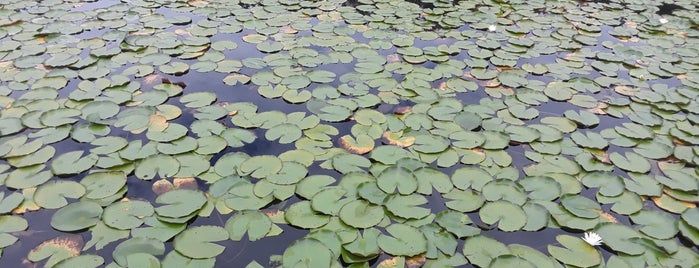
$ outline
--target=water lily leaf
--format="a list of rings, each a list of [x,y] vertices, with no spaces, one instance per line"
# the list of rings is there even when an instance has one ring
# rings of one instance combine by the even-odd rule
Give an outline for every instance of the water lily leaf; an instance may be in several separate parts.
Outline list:
[[[424,153],[436,153],[444,151],[449,145],[449,143],[447,139],[436,136],[426,135],[416,135],[414,144],[412,148],[419,152]]]
[[[320,214],[314,211],[311,207],[311,202],[307,201],[303,201],[292,204],[288,209],[287,207],[284,217],[291,225],[296,226],[302,228],[311,229],[320,227],[328,223],[330,219],[329,216]]]
[[[174,248],[183,255],[192,258],[212,258],[220,254],[225,250],[225,246],[218,245],[210,242],[216,242],[228,239],[228,232],[224,228],[217,226],[197,226],[188,228],[174,238]]]
[[[482,169],[473,167],[465,167],[456,170],[451,177],[455,187],[459,189],[465,190],[471,188],[475,190],[480,191],[485,184],[493,179],[493,178],[489,173]]]
[[[565,195],[561,197],[561,205],[568,211],[576,216],[584,218],[588,218],[593,219],[599,217],[599,211],[601,211],[600,205],[596,202],[581,195]]]
[[[160,130],[155,130],[152,128],[145,134],[150,140],[160,142],[169,142],[183,137],[187,134],[188,130],[187,128],[179,124],[172,123],[168,123],[164,129]]]
[[[173,237],[181,232],[186,228],[186,224],[180,223],[171,223],[159,220],[159,218],[155,216],[143,218],[143,223],[149,227],[141,227],[135,228],[131,230],[131,235],[134,237],[152,238],[162,242],[165,242],[169,240]]]
[[[484,223],[491,224],[498,222],[498,228],[506,232],[518,230],[525,226],[527,219],[526,215],[522,208],[510,202],[499,200],[500,201],[488,202],[482,207],[479,213],[481,219]]]
[[[187,63],[181,62],[172,62],[169,64],[165,65],[161,65],[159,66],[159,70],[164,73],[174,75],[180,75],[184,74],[188,72],[190,67]]]
[[[73,181],[52,181],[54,182],[45,183],[38,187],[34,194],[34,200],[36,204],[44,208],[53,209],[60,208],[68,204],[67,198],[71,198],[76,199],[81,197],[85,194],[86,190],[81,184]]]
[[[266,53],[272,53],[277,52],[283,49],[284,47],[283,43],[277,42],[272,42],[266,41],[268,42],[258,42],[256,46],[259,51]]]
[[[58,109],[50,110],[43,113],[40,117],[41,123],[46,126],[51,127],[61,126],[62,125],[75,123],[78,119],[74,117],[81,115],[81,111],[79,110],[67,108],[60,108]]]
[[[105,224],[110,227],[123,230],[127,230],[135,228],[139,226],[143,223],[143,218],[150,216],[154,213],[154,209],[149,202],[134,200],[127,201],[123,201],[112,204],[104,209],[102,219]]]
[[[24,189],[34,187],[40,185],[44,183],[53,177],[53,174],[49,171],[42,171],[46,166],[42,164],[26,167],[16,169],[8,174],[4,182],[7,187],[18,189]]]
[[[403,224],[391,224],[385,228],[390,235],[381,234],[377,239],[378,245],[382,250],[389,254],[399,256],[414,256],[423,253],[427,250],[427,241],[424,235],[417,228]]]
[[[622,126],[617,126],[613,129],[623,136],[635,139],[649,139],[654,138],[655,134],[649,127],[633,123],[622,123]]]
[[[667,169],[662,171],[667,177],[663,176],[655,176],[656,180],[662,184],[670,188],[679,190],[684,191],[694,191],[699,190],[699,185],[696,180],[696,176],[688,173],[676,170]]]
[[[223,82],[227,85],[234,86],[238,84],[242,84],[240,85],[246,84],[251,81],[251,77],[244,74],[234,73],[227,76],[223,79]]]
[[[521,267],[538,267],[540,266],[536,266],[532,263],[523,258],[517,256],[511,255],[500,255],[495,258],[490,262],[489,267],[510,267],[514,266]]]
[[[235,214],[225,223],[225,228],[228,232],[230,239],[234,241],[240,241],[247,232],[249,242],[250,241],[256,241],[266,236],[272,228],[272,222],[268,216],[258,211],[244,211]]]
[[[464,190],[454,189],[444,195],[444,198],[452,200],[446,202],[445,205],[451,209],[462,212],[469,212],[474,211],[478,209],[484,204],[485,200],[478,194],[471,190]]]
[[[98,160],[98,156],[94,154],[90,154],[84,157],[80,157],[83,155],[83,151],[77,150],[62,154],[54,159],[51,163],[51,171],[56,175],[64,175],[75,174],[80,173],[91,168]]]
[[[7,162],[14,167],[20,168],[45,163],[53,157],[55,153],[55,150],[53,146],[46,146],[30,154],[12,158],[7,159]]]
[[[639,231],[654,238],[661,239],[668,239],[674,237],[678,231],[675,218],[668,214],[660,211],[642,210],[629,216],[635,224],[643,225],[639,230]]]
[[[440,226],[456,236],[457,238],[461,238],[474,236],[480,234],[480,229],[476,227],[472,226],[472,222],[468,215],[448,210],[446,210],[441,212],[436,215],[435,222]]]
[[[138,163],[135,170],[135,174],[137,178],[144,180],[150,180],[154,178],[156,174],[161,178],[169,177],[174,175],[178,172],[180,168],[180,164],[174,157],[167,155],[152,155],[154,156],[149,156]]]
[[[143,267],[154,268],[161,267],[160,261],[154,256],[146,253],[134,253],[132,254],[131,254],[126,257],[126,261],[131,267],[135,266],[139,267]]]
[[[184,95],[180,97],[180,102],[184,104],[185,107],[192,108],[198,108],[206,106],[212,104],[216,99],[216,94],[209,92],[196,92],[190,93]]]
[[[293,242],[286,249],[282,257],[282,262],[290,267],[305,267],[309,268],[314,267],[330,267],[335,257],[333,255],[331,250],[318,240],[310,238],[303,238]]]
[[[292,143],[302,137],[303,134],[301,129],[297,126],[293,124],[279,124],[269,129],[265,134],[265,138],[270,141],[279,140],[279,143],[284,144]]]
[[[590,112],[582,110],[580,111],[568,110],[564,112],[564,116],[569,119],[583,126],[589,127],[594,126],[599,124],[600,120],[596,115]]]
[[[382,207],[370,204],[369,202],[362,200],[354,200],[347,203],[340,209],[339,214],[340,219],[346,224],[353,227],[366,229],[374,226],[380,223],[384,217],[384,211]],[[353,252],[353,254],[359,254],[354,252]],[[366,254],[361,256],[367,256]]]
[[[186,257],[181,254],[178,251],[174,250],[168,253],[162,261],[162,267],[182,267],[186,268],[207,267],[214,267],[216,259],[215,258],[201,259],[194,259]]]
[[[130,239],[126,240],[118,245],[116,247],[112,253],[113,258],[116,263],[123,266],[127,266],[127,259],[130,255],[140,253],[144,253],[152,255],[161,255],[165,252],[165,247],[163,243],[157,240],[149,238],[139,237],[135,237]]]
[[[329,187],[320,191],[312,197],[311,202],[311,206],[314,211],[320,212],[324,214],[331,215],[337,215],[342,206],[353,200],[348,198],[343,198],[347,192],[340,187]]]
[[[155,202],[164,205],[154,208],[157,215],[162,217],[177,218],[188,216],[202,208],[207,201],[207,199],[201,191],[184,189],[177,189],[158,196]]]
[[[620,177],[611,173],[607,172],[592,172],[585,175],[582,179],[583,184],[588,187],[599,187],[599,193],[606,196],[617,196],[621,194],[624,190],[624,184]]]
[[[427,203],[427,199],[423,196],[414,194],[410,195],[405,195],[395,194],[390,196],[384,201],[384,205],[388,211],[397,216],[407,219],[420,219],[425,217],[430,214],[430,209],[420,207],[418,206]]]
[[[377,241],[378,238],[381,233],[380,231],[374,228],[371,228],[364,230],[362,234],[355,240],[348,244],[343,245],[343,249],[344,249],[353,254],[362,257],[372,258],[377,256],[380,251]]]
[[[93,226],[99,222],[100,222],[100,217],[103,211],[102,207],[98,203],[87,201],[79,201],[81,202],[72,203],[59,209],[52,215],[51,222],[51,226],[57,230],[69,232],[84,229]]]
[[[27,220],[18,216],[10,215],[4,215],[0,217],[0,232],[5,233],[10,233],[14,232],[23,231],[28,228],[28,224]]]
[[[119,240],[124,239],[129,237],[129,230],[119,230],[108,226],[103,223],[104,222],[100,222],[90,228],[91,234],[91,240],[84,245],[83,250],[86,250],[94,246],[96,250],[100,250],[112,242]]]
[[[695,208],[691,209],[689,209],[683,213],[682,212],[681,219],[690,226],[694,228],[699,230],[699,209]]]
[[[414,171],[414,175],[418,182],[418,187],[417,192],[422,194],[427,195],[431,194],[433,188],[441,193],[447,193],[453,189],[453,185],[449,177],[445,174],[434,168],[424,167],[426,168],[420,168]]]
[[[44,241],[29,252],[27,259],[33,262],[38,262],[44,259],[48,258],[45,264],[46,267],[52,267],[61,261],[75,256],[79,255],[83,242],[82,237],[78,235],[67,235],[65,236],[60,236],[50,240]]]
[[[503,255],[510,254],[509,249],[502,243],[489,237],[480,235],[468,238],[465,243],[464,241],[463,252],[464,256],[472,263],[481,267],[486,267],[495,257]]]
[[[374,147],[374,143],[375,143],[374,139],[367,135],[363,134],[358,134],[356,139],[349,135],[345,135],[340,138],[340,144],[348,151],[357,154],[364,154],[370,152]]]
[[[641,173],[645,173],[650,171],[651,167],[650,163],[644,158],[640,155],[632,152],[626,152],[624,157],[618,152],[614,152],[609,154],[609,158],[613,164],[621,169],[628,171]]]
[[[577,144],[581,146],[586,148],[599,149],[604,149],[609,145],[607,141],[600,134],[593,132],[584,132],[586,133],[578,131],[571,133],[571,139]]]
[[[5,136],[11,135],[21,131],[25,127],[22,125],[22,121],[18,118],[1,118],[0,121],[0,135]]]
[[[79,183],[85,187],[86,191],[85,197],[91,199],[101,199],[115,194],[126,185],[126,175],[120,171],[113,171],[111,172],[97,172],[86,175]]]
[[[336,74],[332,72],[323,70],[312,70],[314,71],[310,71],[305,75],[312,81],[318,83],[329,83],[335,80]]]
[[[600,253],[595,248],[579,238],[567,235],[557,235],[556,240],[566,248],[550,245],[547,247],[550,254],[558,260],[566,264],[581,267],[590,267],[598,265],[602,260]]]
[[[646,248],[639,242],[641,235],[635,230],[631,229],[631,228],[621,224],[611,223],[606,223],[599,226],[596,231],[602,238],[605,245],[609,246],[613,250],[632,255],[639,255],[646,251]]]
[[[246,174],[250,174],[251,177],[256,178],[264,178],[277,173],[282,169],[283,164],[281,160],[277,157],[272,155],[264,155],[262,156],[258,156],[252,157],[244,161],[240,166],[240,171]]]
[[[379,174],[377,178],[377,184],[381,190],[387,193],[393,193],[397,190],[400,194],[407,195],[411,194],[417,190],[418,186],[417,180],[410,170],[402,167],[389,167]]]
[[[260,197],[254,193],[255,185],[247,181],[239,181],[232,184],[224,200],[226,207],[236,210],[249,210],[262,208],[274,200],[274,196],[270,194]],[[263,181],[257,182],[262,184]]]
[[[59,268],[81,267],[90,268],[95,268],[100,266],[104,264],[104,260],[101,256],[90,254],[81,255],[68,258],[57,263],[54,267]]]
[[[0,214],[5,214],[10,212],[19,206],[24,200],[22,193],[18,192],[14,192],[5,196],[7,194],[4,192],[0,194]]]

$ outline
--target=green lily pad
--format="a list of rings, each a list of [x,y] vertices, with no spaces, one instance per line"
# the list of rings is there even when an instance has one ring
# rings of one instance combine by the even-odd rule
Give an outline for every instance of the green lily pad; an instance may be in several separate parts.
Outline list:
[[[154,209],[149,202],[134,200],[130,200],[128,201],[123,201],[115,203],[105,208],[103,212],[102,219],[105,224],[110,227],[123,230],[127,230],[135,228],[139,226],[143,223],[143,218],[150,216],[154,213]]]
[[[59,210],[54,213],[51,219],[51,226],[57,230],[69,232],[70,231],[76,231],[90,227],[98,223],[103,210],[101,206],[94,202],[86,201],[79,201],[81,202],[72,203],[59,209]]]
[[[622,169],[628,171],[641,173],[645,173],[650,171],[651,167],[650,163],[644,158],[640,155],[632,152],[627,152],[624,157],[620,153],[614,152],[609,154],[609,158],[613,164]]]
[[[287,247],[282,256],[282,262],[290,267],[330,267],[334,259],[332,252],[322,243],[315,239],[307,238],[303,238],[293,242]]]
[[[590,267],[598,265],[602,260],[600,253],[595,248],[579,238],[567,235],[557,235],[556,240],[566,248],[549,245],[547,248],[550,254],[558,260],[566,264],[581,267]]]
[[[481,209],[479,213],[481,219],[484,223],[491,224],[498,222],[498,228],[503,231],[509,232],[518,230],[525,226],[527,220],[527,216],[521,207],[507,201],[495,201],[486,203]]]
[[[174,247],[178,252],[187,257],[200,259],[205,258],[212,258],[219,255],[225,250],[225,246],[218,245],[210,242],[216,242],[228,239],[228,232],[224,228],[217,226],[197,226],[188,228],[174,238]]]
[[[272,228],[272,222],[268,216],[258,211],[244,211],[231,216],[225,225],[225,228],[228,232],[230,239],[234,241],[240,241],[247,232],[249,242],[250,241],[256,241],[266,236]]]
[[[377,240],[379,247],[384,251],[392,255],[403,256],[414,256],[423,253],[427,250],[427,241],[424,235],[416,228],[408,225],[400,224],[392,224],[386,227],[386,231],[391,235],[380,235]]]
[[[207,199],[201,191],[184,189],[179,189],[170,191],[161,195],[156,198],[155,202],[163,205],[155,208],[155,212],[161,217],[178,218],[187,216],[201,209],[207,201]]]
[[[384,217],[384,212],[382,207],[370,204],[369,202],[362,200],[354,200],[348,203],[347,203],[340,209],[339,214],[340,219],[347,225],[357,228],[369,228],[380,223]]]
[[[329,222],[329,216],[318,213],[314,211],[311,207],[311,202],[307,201],[303,201],[292,204],[286,211],[284,215],[285,219],[292,225],[297,227],[310,229],[315,228],[321,227]]]
[[[165,247],[163,243],[157,240],[149,238],[139,237],[135,237],[122,242],[118,245],[116,247],[112,253],[112,256],[115,262],[123,266],[126,266],[128,262],[127,259],[130,255],[140,253],[144,253],[152,255],[161,255],[165,252]]]
[[[80,173],[91,168],[98,160],[98,156],[93,154],[86,155],[85,157],[82,157],[83,151],[78,150],[62,154],[54,159],[51,163],[51,171],[56,175],[62,175],[75,174]]]
[[[79,183],[72,181],[52,181],[54,182],[45,183],[38,187],[34,194],[34,202],[38,205],[45,208],[54,209],[60,208],[65,206],[69,203],[65,198],[71,198],[76,199],[82,197],[86,191],[85,187]]]

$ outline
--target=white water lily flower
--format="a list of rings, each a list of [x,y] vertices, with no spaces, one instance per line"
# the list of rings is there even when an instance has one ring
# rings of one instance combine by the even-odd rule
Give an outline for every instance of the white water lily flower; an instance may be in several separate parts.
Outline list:
[[[666,24],[664,23],[670,22],[668,20],[664,18],[660,18],[659,21],[661,24]]]
[[[589,244],[593,246],[597,246],[602,244],[603,242],[602,238],[596,233],[594,232],[586,232],[584,235],[583,240]]]
[[[492,32],[496,31],[497,28],[496,25],[491,25],[488,27],[488,31]]]

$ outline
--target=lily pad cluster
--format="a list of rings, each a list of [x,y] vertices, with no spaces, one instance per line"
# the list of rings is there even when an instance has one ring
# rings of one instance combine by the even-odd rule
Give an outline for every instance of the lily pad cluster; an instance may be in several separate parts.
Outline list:
[[[366,1],[309,1],[287,0],[253,1],[5,1],[0,9],[0,204],[0,248],[27,246],[26,260],[48,267],[214,267],[233,250],[222,245],[272,239],[290,228],[307,230],[306,234],[266,260],[251,260],[246,267],[403,267],[516,266],[533,267],[690,267],[699,263],[696,246],[699,242],[699,59],[699,12],[691,1],[578,1]],[[49,212],[53,236],[34,246],[16,243],[24,232],[38,231],[27,218],[36,211]],[[493,233],[517,234],[552,229],[560,230],[553,244],[505,243],[493,237]],[[605,244],[595,248],[580,238],[587,230],[599,233]],[[152,194],[137,197],[138,186],[147,185]],[[3,255],[2,262],[22,259]],[[222,218],[217,226],[206,218]]]

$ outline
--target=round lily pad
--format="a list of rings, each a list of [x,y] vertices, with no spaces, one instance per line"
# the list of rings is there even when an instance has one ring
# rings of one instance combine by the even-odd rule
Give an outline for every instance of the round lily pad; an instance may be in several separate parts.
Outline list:
[[[95,225],[100,221],[100,217],[103,211],[102,207],[98,203],[87,201],[82,201],[73,203],[63,207],[54,213],[51,219],[51,226],[58,230],[67,232],[81,230]]]

